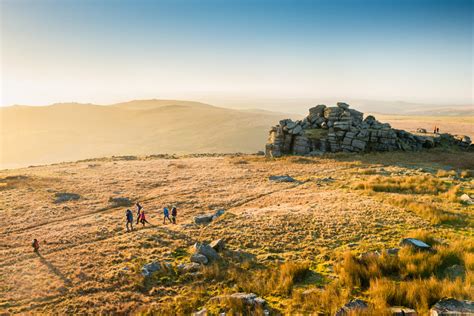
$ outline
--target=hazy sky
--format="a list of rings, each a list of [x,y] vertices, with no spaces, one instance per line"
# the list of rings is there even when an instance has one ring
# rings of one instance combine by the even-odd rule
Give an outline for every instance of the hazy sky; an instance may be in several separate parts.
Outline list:
[[[334,0],[330,1],[278,0],[228,0],[121,1],[61,0],[51,1],[1,0],[1,105],[22,104],[45,104],[70,101],[104,103],[147,98],[192,98],[233,96],[284,98],[337,97],[447,103],[473,103],[473,1],[449,0],[442,1],[432,0]]]

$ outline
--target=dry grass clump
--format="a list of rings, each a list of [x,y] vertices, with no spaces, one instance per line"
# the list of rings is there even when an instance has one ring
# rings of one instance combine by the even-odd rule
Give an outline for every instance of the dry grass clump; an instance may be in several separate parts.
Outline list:
[[[430,223],[435,225],[439,224],[452,223],[462,222],[462,218],[458,215],[444,211],[445,210],[440,209],[431,203],[421,202],[414,201],[412,197],[406,196],[393,196],[387,200],[390,204],[407,209],[408,210],[429,221]],[[457,194],[450,190],[444,194],[449,198]]]
[[[441,177],[457,176],[457,172],[454,170],[445,170],[441,169],[437,171],[436,176]]]
[[[245,292],[252,292],[263,296],[268,295],[287,295],[291,293],[293,285],[304,280],[304,278],[310,273],[309,264],[305,262],[286,262],[278,266],[272,268],[259,270],[250,272],[244,269],[233,269],[229,272],[231,279],[235,282],[237,286]]]
[[[209,297],[205,286],[201,285],[197,285],[192,288],[184,291],[178,295],[174,295],[174,298],[165,302],[164,304],[157,307],[151,307],[141,311],[136,314],[143,315],[164,315],[168,316],[181,315],[191,315],[198,310],[199,307],[204,305]]]
[[[326,315],[334,315],[338,309],[348,301],[350,296],[349,291],[342,286],[340,282],[334,281],[322,289],[313,288],[308,290],[301,289],[293,291],[292,296],[287,308],[287,313],[291,315],[294,314],[312,314],[314,313]]]
[[[474,274],[473,270],[474,264],[474,241],[469,239],[455,241],[449,245],[434,244],[435,253],[415,251],[408,247],[401,248],[397,256],[384,255],[380,256],[374,255],[357,258],[351,253],[346,253],[338,271],[342,284],[357,291],[363,291],[368,289],[368,294],[377,309],[381,309],[385,307],[399,305],[415,308],[420,312],[426,312],[430,306],[443,297],[447,296],[462,299],[472,299],[474,295]],[[449,276],[446,269],[455,265],[460,266],[463,272],[453,278]],[[419,233],[418,238],[425,236],[424,242],[435,242],[434,238],[424,233]]]
[[[460,173],[460,177],[463,178],[470,178],[474,177],[474,170],[464,170]]]
[[[443,297],[454,297],[458,299],[472,299],[474,295],[473,286],[474,278],[471,272],[467,281],[463,281],[459,278],[453,281],[446,279],[438,279],[434,276],[427,279],[416,279],[408,281],[396,282],[386,278],[376,278],[372,280],[368,292],[374,305],[379,307],[400,306],[407,306],[415,309],[421,314],[427,314],[429,308]]]
[[[377,176],[369,178],[368,180],[356,182],[353,189],[359,189],[377,192],[405,193],[412,194],[431,194],[435,195],[442,192],[446,192],[449,187],[441,180],[428,175],[424,175],[422,176],[413,176],[401,177],[403,176],[391,177]]]
[[[456,241],[449,245],[443,245],[439,244],[434,246],[436,253],[415,251],[408,247],[403,247],[399,252],[397,256],[386,255],[378,256],[374,255],[361,258],[357,258],[351,253],[346,253],[343,261],[339,268],[339,274],[343,283],[353,288],[365,288],[369,286],[372,279],[384,277],[389,277],[400,278],[404,280],[419,278],[428,278],[433,276],[441,278],[445,277],[445,269],[456,264],[467,268],[472,267],[472,254],[474,254],[474,241],[467,239],[468,240]]]

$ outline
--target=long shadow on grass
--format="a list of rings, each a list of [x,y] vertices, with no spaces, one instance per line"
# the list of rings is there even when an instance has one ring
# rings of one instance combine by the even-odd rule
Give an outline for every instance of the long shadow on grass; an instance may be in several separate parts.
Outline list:
[[[71,280],[66,277],[61,271],[50,262],[43,257],[39,252],[38,254],[37,254],[41,262],[42,263],[47,266],[48,269],[54,274],[62,280],[65,286],[71,286],[72,284]]]

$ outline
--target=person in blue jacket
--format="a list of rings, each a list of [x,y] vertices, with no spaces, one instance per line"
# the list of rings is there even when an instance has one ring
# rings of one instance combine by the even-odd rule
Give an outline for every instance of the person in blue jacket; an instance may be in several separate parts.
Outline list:
[[[163,224],[166,224],[166,219],[168,219],[170,223],[172,222],[169,216],[169,211],[167,207],[164,207],[163,212],[164,217]]]

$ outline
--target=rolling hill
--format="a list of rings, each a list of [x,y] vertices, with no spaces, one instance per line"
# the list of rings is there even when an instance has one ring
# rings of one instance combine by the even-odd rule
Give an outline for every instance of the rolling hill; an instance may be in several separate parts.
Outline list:
[[[248,110],[242,111],[217,107],[198,102],[169,100],[139,100],[105,106],[91,104],[63,103],[40,107],[26,106],[13,106],[0,109],[1,134],[0,159],[0,168],[9,168],[37,164],[43,164],[113,155],[140,155],[166,153],[245,152],[249,153],[261,150],[266,140],[268,128],[280,119],[290,116],[286,114]]]

